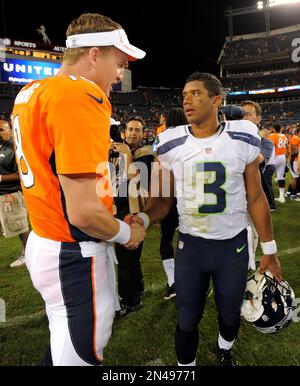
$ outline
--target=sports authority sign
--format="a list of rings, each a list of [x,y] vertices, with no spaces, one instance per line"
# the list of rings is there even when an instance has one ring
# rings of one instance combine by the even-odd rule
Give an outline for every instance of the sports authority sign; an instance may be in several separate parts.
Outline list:
[[[1,40],[0,38],[0,43],[1,43],[7,47],[21,48],[26,49],[36,49],[45,50],[53,52],[64,52],[66,49],[66,47],[58,46],[59,45],[48,44],[41,42],[35,42],[23,40],[17,40],[6,38],[2,38]]]

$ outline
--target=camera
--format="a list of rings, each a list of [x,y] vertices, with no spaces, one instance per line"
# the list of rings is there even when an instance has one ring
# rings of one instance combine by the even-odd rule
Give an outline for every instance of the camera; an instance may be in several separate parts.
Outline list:
[[[110,162],[113,162],[113,160],[119,158],[120,155],[119,152],[114,149],[111,148],[109,151],[109,158]]]
[[[243,119],[244,115],[245,114],[243,109],[241,106],[233,105],[225,105],[227,106],[222,106],[219,111],[219,115],[224,115],[226,118],[226,120],[239,120]],[[220,117],[219,117],[221,121],[224,120]]]

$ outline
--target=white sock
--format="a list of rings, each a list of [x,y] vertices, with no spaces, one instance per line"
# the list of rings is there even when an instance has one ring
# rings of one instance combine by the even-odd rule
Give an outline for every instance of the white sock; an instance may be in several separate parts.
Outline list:
[[[285,188],[279,188],[279,196],[280,198],[284,198],[285,190]]]
[[[188,364],[182,364],[178,362],[178,366],[196,366],[196,358],[194,361]]]
[[[167,276],[168,281],[168,285],[171,286],[174,282],[175,281],[174,276],[174,258],[170,259],[163,260],[163,265],[165,272]]]
[[[221,335],[219,332],[218,345],[220,349],[230,350],[232,348],[234,341],[234,340],[231,342],[226,341]]]

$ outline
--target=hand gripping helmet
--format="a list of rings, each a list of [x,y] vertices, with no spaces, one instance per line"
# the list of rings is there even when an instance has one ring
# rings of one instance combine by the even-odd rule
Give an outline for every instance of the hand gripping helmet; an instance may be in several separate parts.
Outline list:
[[[244,299],[241,310],[241,313],[245,320],[252,323],[256,328],[258,330],[264,333],[275,333],[280,331],[289,325],[291,321],[293,312],[295,308],[293,304],[295,297],[294,293],[288,282],[284,281],[278,283],[269,272],[268,272],[261,276],[257,270],[253,278],[248,280]]]

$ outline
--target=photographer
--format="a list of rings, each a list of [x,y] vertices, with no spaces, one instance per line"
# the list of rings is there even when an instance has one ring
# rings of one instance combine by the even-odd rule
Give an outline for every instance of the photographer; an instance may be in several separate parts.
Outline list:
[[[144,290],[144,286],[143,275],[140,262],[143,244],[142,242],[136,250],[129,250],[125,248],[120,244],[116,244],[116,254],[118,261],[118,288],[120,299],[121,309],[117,312],[116,316],[120,317],[125,316],[129,313],[138,310],[141,306],[141,295]],[[151,164],[153,160],[152,150],[150,146],[142,146],[143,136],[145,124],[142,118],[138,116],[134,116],[127,121],[125,133],[126,143],[116,144],[119,151],[127,154],[127,167],[131,162],[144,164],[148,172],[148,181],[141,180],[139,184],[134,186],[147,194],[149,186],[144,186],[144,182],[149,185],[149,181],[151,173]],[[130,194],[128,181],[132,176],[128,175],[126,179],[121,177],[125,167],[120,164],[118,193],[123,193],[116,196],[115,201],[117,218],[122,219],[129,213],[136,213],[143,210],[144,202],[146,197],[140,194],[136,199]],[[130,167],[132,172],[136,171],[135,167]],[[120,150],[122,145],[123,151]]]
[[[264,192],[268,200],[269,206],[272,211],[276,209],[274,194],[271,181],[272,181],[272,174],[270,174],[270,168],[267,169],[267,182],[264,174],[266,165],[271,166],[274,161],[274,147],[273,143],[269,139],[262,137],[261,140],[260,166],[262,184]],[[259,104],[251,100],[247,100],[242,103],[242,107],[245,113],[244,118],[250,121],[258,127],[259,131],[261,128],[260,126],[262,118],[261,114],[262,114],[261,108]],[[274,168],[272,168],[274,174]]]

